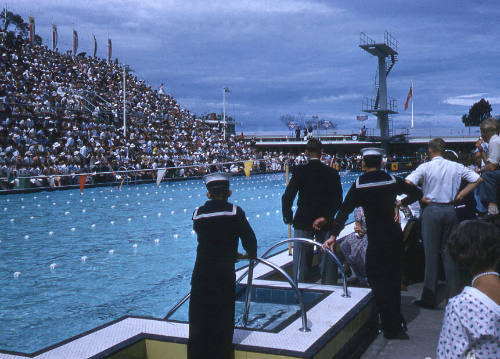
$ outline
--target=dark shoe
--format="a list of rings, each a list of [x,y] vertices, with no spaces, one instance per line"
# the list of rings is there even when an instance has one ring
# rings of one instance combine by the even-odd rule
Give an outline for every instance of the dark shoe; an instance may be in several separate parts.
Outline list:
[[[384,337],[387,339],[408,340],[409,338],[409,336],[403,331],[394,332],[386,331],[385,333],[384,331]]]
[[[421,300],[416,300],[412,303],[415,304],[417,306],[421,307],[421,308],[433,310],[436,309],[436,306],[434,305]]]
[[[403,332],[407,332],[408,330],[406,320],[403,318],[401,322],[401,328]]]
[[[477,220],[481,220],[483,221],[488,220],[494,215],[492,215],[488,213],[483,213],[485,214],[481,214],[477,216]]]

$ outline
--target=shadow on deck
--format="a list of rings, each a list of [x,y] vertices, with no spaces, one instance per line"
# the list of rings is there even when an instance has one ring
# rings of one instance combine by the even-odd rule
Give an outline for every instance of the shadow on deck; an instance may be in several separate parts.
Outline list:
[[[374,358],[379,359],[414,359],[435,358],[436,351],[444,313],[445,301],[440,304],[439,309],[433,310],[423,309],[413,304],[413,300],[420,298],[423,283],[420,283],[408,286],[408,291],[402,293],[402,311],[407,321],[409,340],[388,340],[384,338],[382,334],[378,335],[361,357],[363,359],[370,359]]]

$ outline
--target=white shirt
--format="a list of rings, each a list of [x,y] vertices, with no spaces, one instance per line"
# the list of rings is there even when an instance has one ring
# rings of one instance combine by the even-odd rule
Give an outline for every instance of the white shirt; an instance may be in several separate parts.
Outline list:
[[[432,202],[441,203],[449,203],[454,200],[459,190],[462,178],[468,182],[476,182],[480,177],[478,174],[461,164],[451,161],[445,159],[440,156],[436,156],[430,161],[422,164],[409,175],[405,178],[414,184],[421,186],[424,196]]]
[[[500,358],[500,306],[485,294],[477,289],[472,287],[465,287],[462,293],[450,299],[446,309],[437,349],[436,359],[446,359],[465,358],[467,354],[473,353],[476,358],[487,359],[496,359]]]
[[[500,136],[498,135],[493,135],[490,139],[489,143],[488,144],[488,156],[487,161],[499,167],[500,163]]]

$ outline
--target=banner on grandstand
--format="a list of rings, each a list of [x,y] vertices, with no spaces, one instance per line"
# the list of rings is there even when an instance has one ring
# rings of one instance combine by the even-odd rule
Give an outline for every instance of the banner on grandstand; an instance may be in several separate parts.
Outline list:
[[[33,17],[29,17],[29,42],[32,43],[33,43],[35,35],[35,21]]]
[[[76,57],[78,46],[78,35],[76,30],[74,28],[73,31],[73,53]]]
[[[157,177],[156,184],[159,186],[166,172],[166,169],[159,169],[157,172]]]
[[[52,24],[52,49],[54,52],[57,47],[58,39],[58,37],[57,26],[54,24]]]
[[[111,62],[112,50],[112,42],[110,38],[108,36],[108,62]]]
[[[87,176],[88,175],[82,175],[80,176],[79,177],[79,184],[81,195],[83,194],[83,190],[86,182]]]
[[[93,50],[93,57],[96,57],[97,49],[97,42],[96,38],[94,34],[92,34],[94,43]]]
[[[250,175],[252,170],[253,164],[253,160],[249,160],[244,162],[244,172],[248,180],[250,177]]]

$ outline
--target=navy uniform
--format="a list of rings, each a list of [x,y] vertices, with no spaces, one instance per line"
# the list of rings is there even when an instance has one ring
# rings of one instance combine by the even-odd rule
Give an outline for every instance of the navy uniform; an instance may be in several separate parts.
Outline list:
[[[404,193],[408,195],[398,204],[405,206],[414,202],[422,197],[422,193],[418,187],[407,183],[402,179],[392,175],[382,170],[374,170],[363,174],[353,183],[335,219],[331,224],[331,232],[333,236],[337,237],[343,228],[350,213],[357,207],[362,206],[365,214],[367,229],[368,245],[365,259],[367,278],[374,295],[375,300],[380,312],[384,334],[388,338],[400,338],[407,335],[403,334],[404,320],[400,311],[401,295],[401,272],[403,253],[402,239],[403,235],[400,224],[395,221],[396,195]],[[364,158],[368,156],[382,156],[382,150],[375,148],[361,149]]]
[[[227,195],[225,199],[211,199],[194,211],[193,218],[193,227],[197,234],[198,245],[196,261],[192,275],[191,284],[191,292],[189,308],[189,325],[188,358],[227,358],[231,356],[234,327],[235,285],[235,270],[234,265],[237,259],[238,241],[241,237],[243,246],[250,258],[256,258],[257,252],[257,244],[255,235],[242,209],[235,205],[227,202]],[[225,188],[229,191],[229,175],[216,173],[204,177],[205,184],[210,194],[215,189]]]
[[[312,157],[307,164],[298,166],[294,168],[292,177],[282,197],[282,208],[283,220],[285,224],[293,224],[294,230],[294,237],[301,238],[314,239],[322,244],[328,237],[328,231],[312,229],[314,221],[320,218],[332,218],[339,208],[342,202],[342,188],[338,171],[322,163],[319,158],[321,154],[321,142],[316,139],[311,139],[305,148]],[[307,282],[312,280],[312,273],[313,245],[296,242],[294,246],[293,257],[293,271],[295,280],[301,282]],[[320,253],[319,261],[321,280],[322,284],[337,284],[337,268],[335,263]],[[297,210],[293,218],[292,205],[298,192]],[[311,155],[311,150],[315,155]]]

